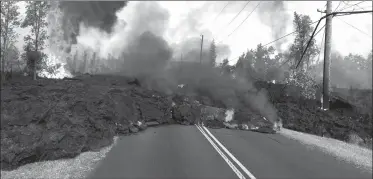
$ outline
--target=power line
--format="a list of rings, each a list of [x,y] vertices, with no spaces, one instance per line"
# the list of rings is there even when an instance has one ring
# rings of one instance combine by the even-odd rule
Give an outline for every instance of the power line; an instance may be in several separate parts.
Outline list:
[[[321,30],[323,30],[326,24],[323,25],[316,33],[315,32],[317,29],[319,24],[323,18],[321,16],[320,19],[317,21],[314,22],[318,22],[318,23],[315,28],[313,33],[315,33],[315,34],[312,34],[309,40],[305,49],[302,53],[302,55],[300,61],[298,63],[296,68],[297,68],[305,53],[312,39],[317,36],[320,31],[321,33]],[[322,44],[324,39],[325,33],[325,29],[323,34],[322,41],[322,42],[320,46],[322,46]],[[280,67],[282,66],[289,61],[290,61],[291,58],[288,59],[288,60],[283,63]],[[321,54],[319,51],[318,58],[318,62],[320,58],[320,54]],[[334,11],[339,8],[337,7]],[[303,46],[304,48],[304,45]]]
[[[232,33],[227,36],[229,36],[233,34],[243,23],[247,20],[256,9],[260,4],[261,3],[260,1],[257,5],[250,13],[241,23],[240,25],[236,27]]]
[[[249,0],[245,5],[238,13],[225,27],[222,31],[223,31],[236,19],[245,8],[250,2]],[[219,31],[218,36],[220,33]]]
[[[365,10],[365,8],[371,8],[373,6],[362,6],[364,7],[359,6],[357,7],[361,10]]]
[[[322,49],[322,46],[324,42],[325,34],[325,30],[323,31],[322,40],[320,44],[320,49]],[[318,58],[316,63],[318,63],[320,61],[321,51],[320,51],[318,55]],[[321,14],[320,18],[322,18],[322,12],[320,12]],[[337,9],[337,8],[333,11],[335,12]],[[346,3],[344,1],[341,2]]]
[[[263,46],[263,47],[273,43],[284,38],[297,32],[298,31],[294,31],[290,33],[283,36],[279,38],[264,45]]]
[[[241,24],[234,29],[233,32],[232,32],[224,39],[218,42],[218,44],[223,41],[228,37],[231,35],[244,23],[250,16],[257,8],[261,3],[263,1],[260,1],[256,6],[248,15],[241,23]]]
[[[298,31],[294,31],[292,32],[287,34],[279,38],[264,45],[261,46],[264,47],[273,43],[284,38],[297,32]],[[316,20],[318,21],[315,21],[309,24],[312,25],[318,22],[320,20]],[[235,57],[237,58],[233,58],[233,60],[238,58],[240,57]]]
[[[306,47],[302,54],[300,59],[299,60],[297,65],[296,67],[297,69],[300,64],[303,58],[303,57],[305,54],[311,42],[315,35],[316,36],[318,34],[325,25],[315,34],[316,31],[320,23],[323,18],[320,18],[320,19],[317,25],[316,26],[314,31],[312,35],[311,36],[311,37],[308,42]],[[325,17],[329,16],[327,15],[325,16],[323,17]]]
[[[320,45],[320,49],[322,49],[322,44],[324,43],[325,35],[325,30],[324,30],[321,43]],[[321,54],[319,51],[317,63],[321,60],[320,59]],[[324,24],[324,26],[325,26],[325,25]]]
[[[214,22],[215,24],[215,22],[217,19],[225,9],[232,1],[228,1],[228,2],[217,15],[214,19],[209,25],[212,25]],[[217,0],[215,4],[219,3],[218,2]]]
[[[318,31],[313,35],[316,36],[322,31],[320,30],[323,30],[325,26],[325,25],[321,27],[322,28],[318,30],[320,31]],[[289,59],[282,63],[280,66],[281,67],[285,64],[291,60],[291,58],[289,58]],[[237,57],[231,60],[239,59],[237,58],[242,57],[240,56],[238,57]],[[309,39],[312,40],[312,38]],[[293,33],[295,33],[294,31]],[[285,37],[284,35],[283,37]],[[305,46],[304,44],[303,46]],[[262,47],[264,47],[263,45]]]
[[[301,53],[303,53],[301,58],[301,60],[304,55],[309,45],[313,38],[317,36],[321,31],[322,30],[324,29],[325,25],[324,23],[324,27],[323,25],[315,34],[312,34],[307,44],[305,50]],[[285,64],[290,61],[291,58],[290,58],[281,65],[280,66],[280,67],[284,65]],[[314,31],[315,32],[317,28],[317,25]],[[298,62],[298,65],[296,66],[298,66],[300,62]],[[305,46],[304,44],[303,47]]]
[[[263,47],[271,44],[288,36],[293,34],[297,32],[298,31],[294,31],[292,32],[287,34],[279,38],[268,43],[264,45],[263,46]],[[309,25],[312,25],[318,22],[319,20],[313,22]]]
[[[356,7],[361,9],[364,10],[364,8],[363,8],[359,5],[355,5]],[[372,7],[371,5],[370,7]]]
[[[371,13],[373,12],[372,10],[366,10],[362,11],[355,11],[343,12],[339,11],[337,12],[333,12],[324,16],[323,18],[322,16],[322,19],[327,17],[328,16],[334,16],[332,17],[337,16],[342,16],[356,14]]]
[[[214,19],[212,23],[213,24],[224,10],[232,1],[229,1],[218,14]]]
[[[315,33],[318,26],[322,20],[328,16],[332,15],[333,16],[341,16],[355,14],[369,13],[373,12],[373,11],[369,10],[371,11],[360,11],[344,12],[333,12],[322,17],[318,20],[311,23],[309,24],[312,25],[318,23],[314,31],[315,34],[313,36],[317,35],[325,26],[325,25],[316,33]],[[273,43],[281,39],[293,34],[297,32],[298,31],[294,31],[292,32],[287,34],[279,38],[264,45],[263,46],[263,47]],[[240,57],[235,57],[237,58],[233,58],[232,60],[239,58]],[[284,63],[286,63],[290,60],[288,60]],[[311,38],[309,42],[313,39]],[[344,15],[339,15],[339,14],[343,14]],[[282,63],[281,67],[283,65]]]
[[[337,14],[342,14],[346,15],[355,14],[370,13],[373,12],[373,11],[352,11],[348,12],[334,12],[327,14],[321,18],[320,18],[312,35],[310,40],[309,40],[305,50],[304,50],[300,59],[296,67],[297,69],[300,64],[307,49],[311,41],[314,36],[314,34],[320,23],[322,19],[327,18],[329,16],[334,16],[332,17],[339,15]]]
[[[335,8],[334,12],[337,10],[343,1],[340,1],[337,7]]]
[[[342,11],[349,8],[354,6],[358,6],[358,4],[360,4],[366,1],[361,1],[361,2],[354,4],[340,10],[341,11]]]
[[[318,29],[320,30],[316,32],[314,36],[317,36],[318,35],[320,31],[324,29],[325,25],[322,27],[320,28],[322,29]],[[289,58],[287,61],[285,61],[281,66],[280,64],[280,68],[282,66],[290,60]],[[286,36],[280,37],[283,38],[287,36],[292,34],[287,34]],[[233,59],[231,60],[233,60],[237,59],[241,56],[237,57]],[[297,32],[295,31],[296,32],[291,32],[293,33]],[[262,47],[264,47],[263,45]]]
[[[357,11],[343,12],[338,12],[335,13],[333,12],[329,14],[334,16],[332,17],[342,16],[346,16],[354,14],[358,14],[371,13],[373,12],[372,10],[368,11]]]
[[[344,3],[344,7],[343,5],[342,9],[349,5],[349,4],[344,1],[341,1]]]
[[[363,8],[360,7],[362,6],[356,5],[357,8],[364,10]]]
[[[350,26],[364,34],[372,38],[372,36],[367,33],[363,31],[351,24],[345,21],[338,17],[337,18],[346,24]]]

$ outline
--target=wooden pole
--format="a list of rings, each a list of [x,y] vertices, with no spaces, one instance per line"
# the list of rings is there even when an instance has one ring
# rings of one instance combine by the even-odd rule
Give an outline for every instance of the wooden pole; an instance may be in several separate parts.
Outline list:
[[[326,17],[325,34],[325,41],[324,56],[324,60],[323,79],[323,109],[328,111],[329,107],[329,97],[330,93],[329,89],[330,81],[330,69],[331,51],[331,47],[332,27],[332,15]],[[327,6],[326,13],[327,15],[331,13],[332,13],[332,1],[327,1]]]

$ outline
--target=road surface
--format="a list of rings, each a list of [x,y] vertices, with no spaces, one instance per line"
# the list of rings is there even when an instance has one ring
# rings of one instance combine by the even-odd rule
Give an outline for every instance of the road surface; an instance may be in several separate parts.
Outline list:
[[[292,178],[296,179],[303,178],[332,178],[337,179],[350,178],[372,178],[372,173],[363,171],[355,167],[351,164],[342,162],[318,150],[312,150],[301,144],[277,134],[271,135],[245,131],[222,129],[208,129],[197,126],[190,126],[172,125],[154,128],[150,128],[142,132],[132,136],[121,137],[118,142],[101,162],[88,178],[97,178],[101,179],[108,178],[171,178],[175,179],[180,178],[247,178],[256,179],[267,178],[284,178],[288,179]]]

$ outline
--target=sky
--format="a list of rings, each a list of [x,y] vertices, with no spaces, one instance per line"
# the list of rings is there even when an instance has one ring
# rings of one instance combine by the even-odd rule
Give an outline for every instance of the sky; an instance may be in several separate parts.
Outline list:
[[[275,40],[274,32],[270,29],[275,29],[278,31],[276,35],[280,37],[293,31],[292,23],[294,10],[300,14],[309,15],[313,22],[323,15],[316,9],[325,9],[326,1],[284,1],[284,7],[281,12],[269,14],[265,8],[272,2],[262,1],[254,1],[250,2],[238,17],[228,26],[227,25],[247,2],[245,1],[230,1],[227,6],[228,1],[158,1],[159,5],[168,11],[169,15],[169,22],[165,25],[167,29],[163,36],[169,44],[178,43],[188,37],[199,37],[203,34],[205,40],[215,39],[215,41],[230,46],[231,54],[218,54],[218,60],[225,58],[234,59],[229,63],[234,64],[236,58],[248,49],[254,48],[260,43],[265,44]],[[357,53],[365,56],[372,50],[372,13],[367,13],[333,18],[332,37],[332,50],[338,51],[343,55],[347,55],[350,53]],[[368,10],[372,9],[372,2],[366,1],[350,8],[343,10]],[[20,48],[23,44],[23,36],[28,33],[28,29],[19,29],[20,36],[17,45]],[[294,37],[290,36],[283,39],[281,47],[284,51],[292,41]],[[339,9],[350,6],[338,1],[333,1],[332,6],[333,11],[339,4]],[[323,31],[316,36],[317,44],[321,46]],[[24,16],[25,9],[24,2],[20,2],[21,16]],[[278,18],[277,15],[285,17],[281,20],[274,19],[271,26],[268,22],[273,18]],[[253,12],[241,26],[232,32],[253,10]],[[350,4],[355,4],[359,1],[345,1]],[[118,12],[119,17],[125,13]],[[227,7],[219,14],[225,5]],[[326,22],[322,21],[320,27]],[[360,31],[354,28],[355,27],[361,30]],[[173,55],[179,56],[177,53]],[[205,43],[206,46],[210,44]],[[347,24],[353,25],[353,27]]]

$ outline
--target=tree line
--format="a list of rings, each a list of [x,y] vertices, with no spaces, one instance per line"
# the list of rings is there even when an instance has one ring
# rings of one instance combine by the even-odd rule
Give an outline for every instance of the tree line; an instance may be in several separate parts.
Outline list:
[[[307,96],[314,97],[315,92],[315,88],[320,88],[322,80],[323,61],[319,57],[321,50],[317,45],[315,39],[312,40],[298,68],[296,66],[309,40],[314,29],[311,25],[312,21],[308,15],[304,15],[294,12],[293,29],[295,32],[295,38],[289,47],[284,51],[280,53],[275,53],[276,49],[272,46],[264,46],[259,43],[255,49],[251,49],[241,55],[238,59],[236,65],[229,65],[229,59],[224,59],[219,66],[224,74],[243,77],[251,81],[273,81],[280,83],[294,84],[303,88]],[[344,57],[337,52],[333,52],[331,62],[331,86],[342,88],[372,88],[372,51],[367,57],[357,54],[350,54]],[[216,47],[213,41],[210,47],[210,60],[216,61]]]
[[[20,18],[19,6],[17,1],[1,1],[1,63],[2,81],[5,81],[5,72],[9,71],[13,71],[13,68],[17,67],[19,71],[25,71],[29,74],[33,74],[33,78],[36,79],[36,71],[46,67],[45,60],[48,56],[42,52],[46,47],[46,40],[48,39],[47,30],[48,23],[46,19],[48,10],[50,6],[48,1],[26,1],[26,15],[24,19]],[[16,32],[16,28],[26,28],[31,30],[31,32],[24,36],[24,44],[22,53],[16,48],[15,44],[20,34]],[[21,68],[23,63],[27,63],[25,69]]]

